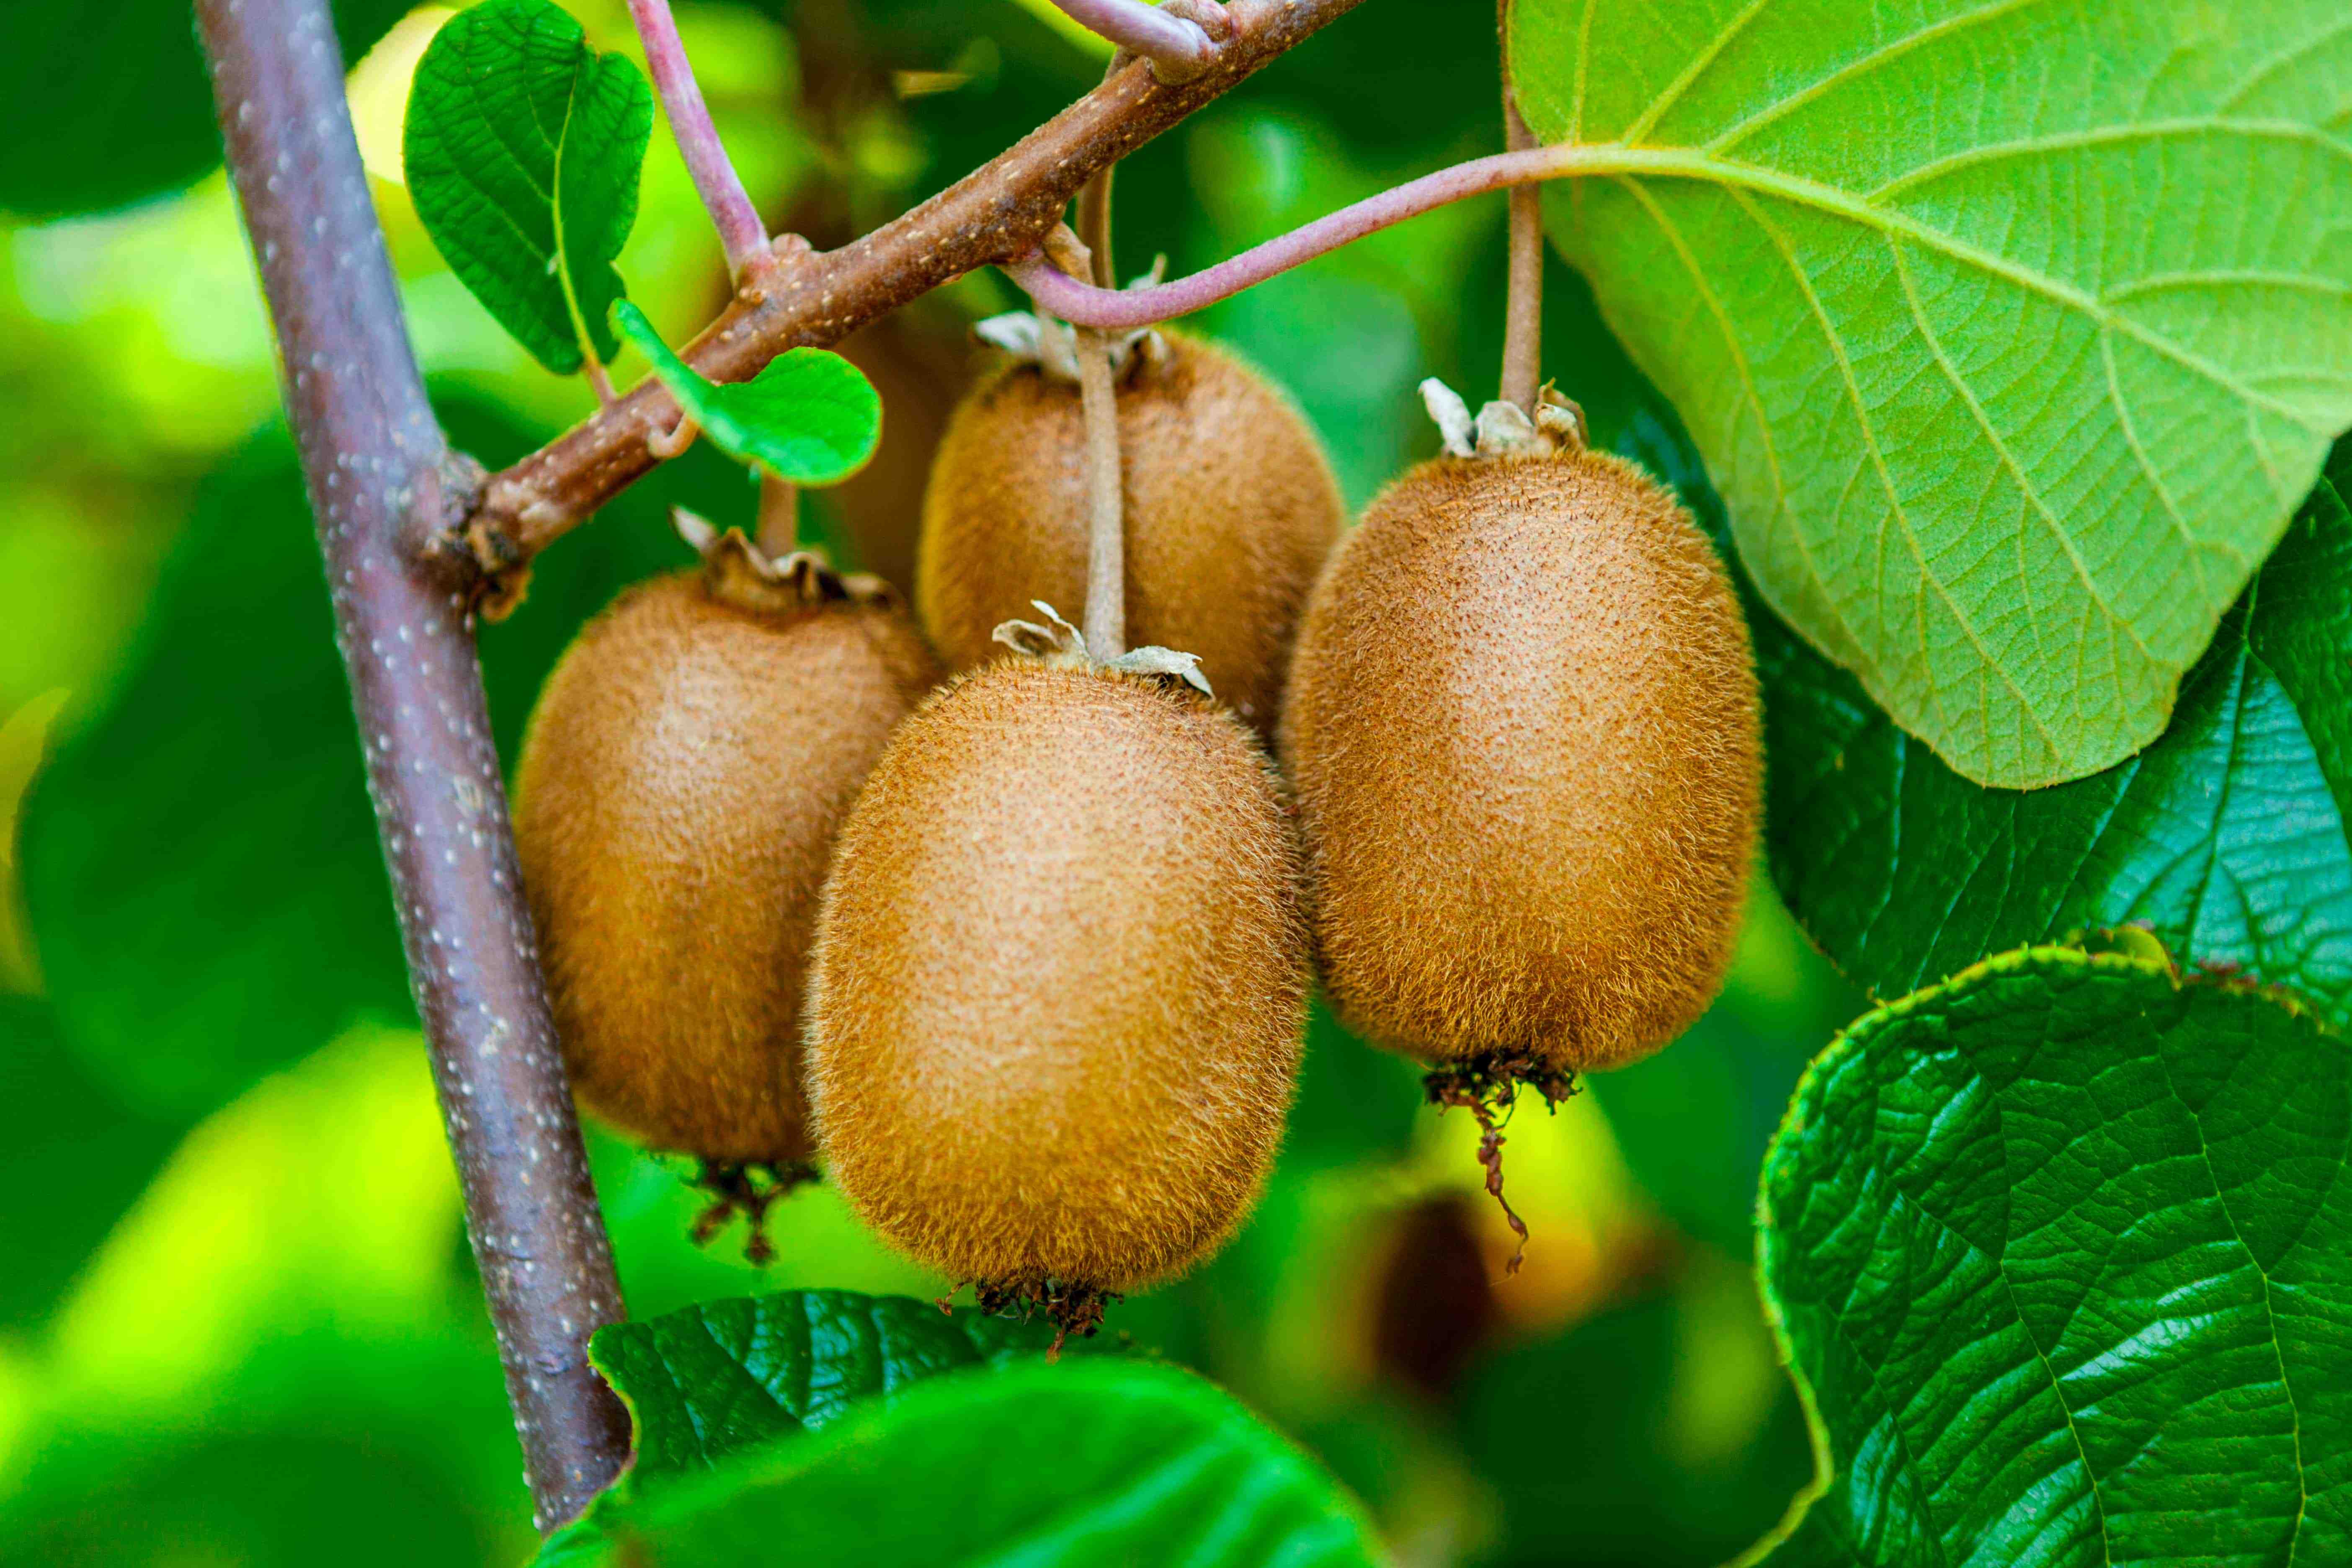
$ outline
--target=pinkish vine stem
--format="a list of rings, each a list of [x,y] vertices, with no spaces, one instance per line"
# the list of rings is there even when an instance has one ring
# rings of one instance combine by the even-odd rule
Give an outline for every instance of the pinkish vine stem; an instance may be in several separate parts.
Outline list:
[[[1039,251],[1003,266],[1043,311],[1076,325],[1107,331],[1129,331],[1192,313],[1371,234],[1457,201],[1509,187],[1571,175],[1643,169],[1659,161],[1644,149],[1553,145],[1494,155],[1450,167],[1349,205],[1192,276],[1156,287],[1114,290],[1091,287],[1055,267]]]
[[[766,230],[719,137],[677,29],[667,0],[628,0],[628,7],[646,54],[649,71],[690,177],[722,240],[731,279],[739,285],[773,262]]]
[[[1188,0],[1164,7],[1135,0],[1054,0],[1054,5],[1079,25],[1135,55],[1150,60],[1162,80],[1182,81],[1203,71],[1214,58],[1217,41],[1230,35],[1231,25],[1219,0]]]

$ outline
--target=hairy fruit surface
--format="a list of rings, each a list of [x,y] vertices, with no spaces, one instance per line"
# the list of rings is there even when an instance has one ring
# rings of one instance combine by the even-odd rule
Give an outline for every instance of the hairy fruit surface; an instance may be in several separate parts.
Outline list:
[[[1252,1205],[1278,1145],[1301,1047],[1307,968],[1295,838],[1261,751],[1233,715],[1165,680],[1015,657],[965,676],[929,700],[899,730],[844,828],[819,926],[808,1013],[808,1075],[830,1180],[887,1240],[953,1280],[979,1282],[985,1300],[1080,1301],[1177,1275],[1220,1246]]]
[[[1296,791],[1309,866],[1318,957],[1335,1009],[1360,1033],[1433,1063],[1530,1080],[1628,1063],[1663,1046],[1698,1016],[1718,992],[1741,915],[1760,806],[1759,697],[1743,615],[1720,563],[1677,502],[1634,466],[1608,456],[1580,451],[1433,460],[1410,472],[1378,498],[1335,556],[1306,614],[1283,721],[1283,756]]]
[[[636,586],[584,629],[551,677],[532,717],[518,773],[517,840],[558,1030],[576,1093],[590,1110],[647,1144],[724,1163],[802,1163],[813,1149],[798,1063],[798,1025],[807,951],[835,834],[892,729],[930,685],[936,667],[911,619],[874,584],[845,596],[830,574],[763,582],[740,566],[749,548],[733,535],[734,559]]]
[[[1166,334],[1162,354],[1138,353],[1117,389],[1125,516],[1127,640],[1193,652],[1217,691],[1248,722],[1270,733],[1301,605],[1344,520],[1344,502],[1314,432],[1284,395],[1230,353],[1197,339]],[[926,498],[916,590],[920,616],[950,668],[967,668],[994,657],[993,628],[1028,612],[1033,599],[1073,606],[1085,601],[1088,555],[1085,442],[1079,390],[1034,363],[1014,363],[982,383],[956,412],[939,451]]]

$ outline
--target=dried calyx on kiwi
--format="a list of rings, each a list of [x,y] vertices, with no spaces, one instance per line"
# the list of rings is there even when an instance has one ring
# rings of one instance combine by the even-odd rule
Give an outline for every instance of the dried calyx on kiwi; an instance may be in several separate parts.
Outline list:
[[[1234,714],[1211,703],[1191,656],[1154,647],[1097,662],[1071,624],[1042,604],[1043,622],[1007,625],[1003,639],[1016,651],[956,679],[902,723],[843,829],[819,923],[807,1017],[807,1074],[829,1180],[885,1239],[1001,1312],[1044,1311],[1064,1335],[1093,1333],[1107,1301],[1183,1272],[1221,1247],[1255,1202],[1277,1147],[1298,1064],[1307,974],[1296,846],[1264,751]]]
[[[925,500],[915,596],[921,619],[950,668],[969,668],[998,656],[993,631],[1037,598],[1075,606],[1087,598],[1091,541],[1083,401],[1077,381],[1081,342],[1108,342],[1117,408],[1124,563],[1123,616],[1131,640],[1192,650],[1213,677],[1220,698],[1263,735],[1271,736],[1300,609],[1344,520],[1344,501],[1313,428],[1278,388],[1228,350],[1181,331],[1146,330],[1104,338],[1037,315],[1016,313],[982,322],[977,332],[1007,356],[959,405],[938,452]]]
[[[1375,500],[1320,580],[1303,621],[1283,719],[1282,745],[1307,855],[1317,954],[1333,1008],[1357,1033],[1425,1061],[1429,1099],[1477,1115],[1489,1191],[1500,1199],[1502,1121],[1521,1086],[1557,1102],[1582,1073],[1626,1064],[1661,1047],[1698,1016],[1720,988],[1741,915],[1760,800],[1759,700],[1743,614],[1723,565],[1673,495],[1631,462],[1586,449],[1581,413],[1548,388],[1533,411],[1491,403],[1475,417],[1453,392],[1432,381],[1422,388],[1448,453],[1410,471]]]
[[[738,1213],[753,1221],[749,1253],[761,1262],[768,1250],[758,1223],[772,1203],[810,1174],[814,1145],[799,1063],[798,1020],[817,903],[835,835],[893,728],[933,682],[936,665],[898,596],[877,578],[840,575],[812,553],[771,560],[747,537],[680,512],[678,530],[702,558],[700,566],[637,584],[583,629],[542,689],[517,768],[516,838],[557,1028],[574,1089],[586,1109],[652,1149],[692,1157],[713,1203],[695,1223],[696,1238],[708,1241]]]

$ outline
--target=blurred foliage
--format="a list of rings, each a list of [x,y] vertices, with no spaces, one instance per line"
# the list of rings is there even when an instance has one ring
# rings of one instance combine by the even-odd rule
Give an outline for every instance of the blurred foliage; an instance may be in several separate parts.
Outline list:
[[[519,1563],[531,1548],[518,1461],[409,1007],[299,478],[276,411],[269,337],[226,184],[216,172],[142,207],[0,228],[0,823],[47,744],[20,846],[32,940],[1,897],[0,1012],[0,1563]],[[1412,1065],[1353,1040],[1318,1007],[1286,1148],[1254,1222],[1195,1276],[1118,1306],[1110,1328],[1215,1380],[1307,1446],[1369,1504],[1401,1563],[1706,1563],[1777,1521],[1811,1464],[1791,1394],[1771,1355],[1747,1261],[1759,1160],[1801,1067],[1859,1007],[1762,888],[1726,998],[1681,1044],[1560,1107],[1522,1106],[1507,1134],[1508,1192],[1536,1233],[1524,1271],[1501,1278],[1511,1238],[1482,1189],[1470,1121],[1425,1110]],[[718,123],[770,223],[833,245],[963,175],[1098,80],[1104,58],[1030,0],[713,0],[677,10]],[[1122,166],[1121,269],[1199,267],[1392,181],[1498,145],[1489,13],[1432,29],[1420,7],[1370,5]],[[1196,323],[1259,362],[1318,423],[1354,502],[1435,447],[1413,389],[1424,374],[1472,390],[1497,373],[1504,257],[1498,200],[1423,218],[1219,307]],[[429,36],[431,15],[402,26],[353,77],[360,132],[420,353],[458,444],[497,467],[589,411],[589,395],[510,343],[433,251],[399,183],[398,83]],[[631,1308],[641,1320],[716,1298],[809,1287],[932,1298],[946,1285],[881,1248],[822,1184],[770,1216],[780,1261],[763,1272],[742,1263],[740,1231],[698,1251],[684,1167],[592,1131],[592,1154]],[[577,627],[628,581],[687,563],[666,508],[748,523],[756,500],[740,468],[702,446],[637,487],[541,562],[522,610],[482,637],[494,726],[510,755],[540,679]],[[846,562],[904,573],[929,440],[982,357],[965,328],[1014,297],[986,275],[946,289],[844,345],[885,395],[882,454],[856,481],[807,500],[809,525]],[[724,297],[724,262],[664,128],[657,126],[623,272],[667,341],[686,342]],[[1575,278],[1553,266],[1547,361],[1608,443],[1638,446],[1663,468],[1687,445],[1602,330]],[[598,48],[635,53],[622,0],[570,4]]]

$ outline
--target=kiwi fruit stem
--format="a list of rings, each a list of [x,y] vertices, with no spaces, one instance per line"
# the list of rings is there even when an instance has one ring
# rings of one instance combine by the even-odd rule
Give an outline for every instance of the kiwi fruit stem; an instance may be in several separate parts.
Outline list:
[[[1116,163],[1106,166],[1084,186],[1077,200],[1077,235],[1090,255],[1092,280],[1098,289],[1118,289],[1111,243],[1112,184]]]
[[[1540,186],[1532,183],[1512,186],[1508,199],[1509,242],[1504,359],[1499,395],[1501,400],[1517,406],[1531,418],[1536,415],[1540,385],[1543,240]],[[1498,0],[1498,25],[1502,41],[1503,108],[1507,149],[1514,153],[1533,150],[1539,142],[1519,110],[1509,70],[1509,27],[1512,0]]]
[[[759,549],[771,562],[782,562],[795,552],[798,547],[799,487],[762,468],[759,474],[760,494],[757,539]]]
[[[1117,410],[1109,339],[1103,333],[1083,329],[1079,333],[1078,360],[1087,447],[1090,540],[1085,633],[1088,652],[1098,661],[1113,660],[1126,652],[1123,503]]]

